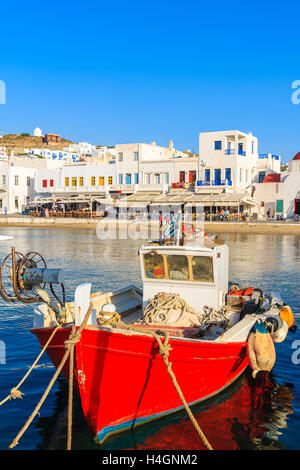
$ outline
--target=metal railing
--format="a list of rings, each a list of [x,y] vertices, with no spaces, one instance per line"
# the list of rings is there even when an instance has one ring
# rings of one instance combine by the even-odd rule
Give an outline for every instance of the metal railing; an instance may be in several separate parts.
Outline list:
[[[225,149],[225,155],[230,155],[235,154],[235,149],[229,148],[231,149]],[[246,152],[244,150],[238,149],[238,155],[246,156]]]
[[[232,181],[227,179],[225,180],[211,180],[213,181],[199,180],[197,182],[197,186],[232,186]]]

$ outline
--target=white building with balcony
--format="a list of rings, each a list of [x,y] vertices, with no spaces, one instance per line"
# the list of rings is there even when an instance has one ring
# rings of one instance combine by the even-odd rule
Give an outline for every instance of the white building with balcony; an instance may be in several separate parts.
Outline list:
[[[203,169],[204,178],[198,182],[198,186],[221,186],[230,188],[236,192],[244,191],[249,188],[256,174],[258,155],[258,143],[257,138],[253,136],[251,132],[247,134],[237,130],[230,131],[208,132],[199,134],[199,159],[204,162]]]

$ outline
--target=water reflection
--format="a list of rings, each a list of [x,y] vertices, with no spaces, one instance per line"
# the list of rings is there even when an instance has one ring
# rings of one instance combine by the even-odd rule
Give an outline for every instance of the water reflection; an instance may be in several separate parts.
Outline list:
[[[254,381],[249,374],[245,373],[243,377],[221,394],[204,403],[196,405],[192,409],[195,417],[214,449],[222,450],[253,449],[285,449],[285,444],[281,442],[282,430],[286,428],[289,415],[293,413],[293,405],[294,395],[291,385],[278,385],[271,373],[263,383]],[[190,450],[205,449],[188,417],[184,411],[157,420],[114,437],[107,441],[101,446],[95,444],[88,429],[81,410],[79,397],[75,395],[74,408],[74,414],[76,418],[73,429],[72,449],[116,450],[125,449],[144,450],[148,449],[165,450]],[[67,385],[60,379],[59,389],[56,393],[55,407],[52,416],[39,418],[36,424],[42,439],[37,445],[37,449],[65,449],[67,436]]]

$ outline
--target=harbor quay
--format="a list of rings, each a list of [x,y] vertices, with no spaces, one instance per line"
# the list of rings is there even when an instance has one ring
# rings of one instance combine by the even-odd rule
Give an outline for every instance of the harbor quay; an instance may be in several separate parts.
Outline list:
[[[18,227],[44,229],[54,228],[55,229],[64,228],[84,230],[88,229],[93,230],[99,229],[104,231],[115,230],[115,232],[109,232],[116,234],[121,226],[122,238],[127,238],[126,231],[129,226],[131,234],[135,234],[132,238],[141,238],[144,234],[146,239],[155,233],[159,235],[159,221],[139,221],[133,222],[129,220],[100,219],[95,219],[91,218],[87,219],[65,218],[66,219],[50,218],[39,218],[28,216],[0,216],[0,227]],[[300,223],[292,221],[288,222],[264,221],[249,222],[215,221],[205,221],[197,226],[203,227],[206,232],[219,233],[259,233],[289,235],[300,235]]]

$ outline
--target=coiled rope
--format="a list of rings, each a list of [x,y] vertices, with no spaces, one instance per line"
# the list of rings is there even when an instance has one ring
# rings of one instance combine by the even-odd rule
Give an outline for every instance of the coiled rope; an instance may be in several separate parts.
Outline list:
[[[148,324],[158,323],[165,324],[167,323],[170,324],[170,316],[176,314],[177,316],[176,321],[173,321],[174,324],[180,322],[184,320],[189,313],[195,316],[195,323],[200,324],[202,320],[203,315],[202,315],[190,306],[177,294],[172,293],[160,292],[154,296],[154,298],[149,300],[147,305],[142,315],[142,322]]]
[[[170,351],[172,348],[169,342],[169,335],[166,331],[163,344],[160,337],[156,332],[150,330],[146,330],[135,326],[131,326],[126,324],[121,320],[121,317],[118,313],[114,312],[108,314],[107,312],[101,312],[98,316],[98,321],[99,325],[104,326],[129,330],[153,336],[157,342],[159,346],[159,350],[167,368],[168,372],[171,377],[173,383],[180,398],[189,417],[197,432],[205,446],[209,450],[214,450],[195,419],[190,408],[187,403],[182,392],[175,375],[172,369],[172,365],[168,359]],[[108,315],[110,316],[108,319]]]
[[[188,304],[185,300],[181,298],[179,294],[162,292],[155,295],[154,298],[150,299],[141,317],[140,323],[150,325],[156,324],[154,325],[185,326],[194,326],[196,325],[205,329],[206,327],[214,324],[225,328],[229,320],[227,312],[223,309],[219,309],[217,310],[207,306],[202,307],[204,314],[200,313]]]

